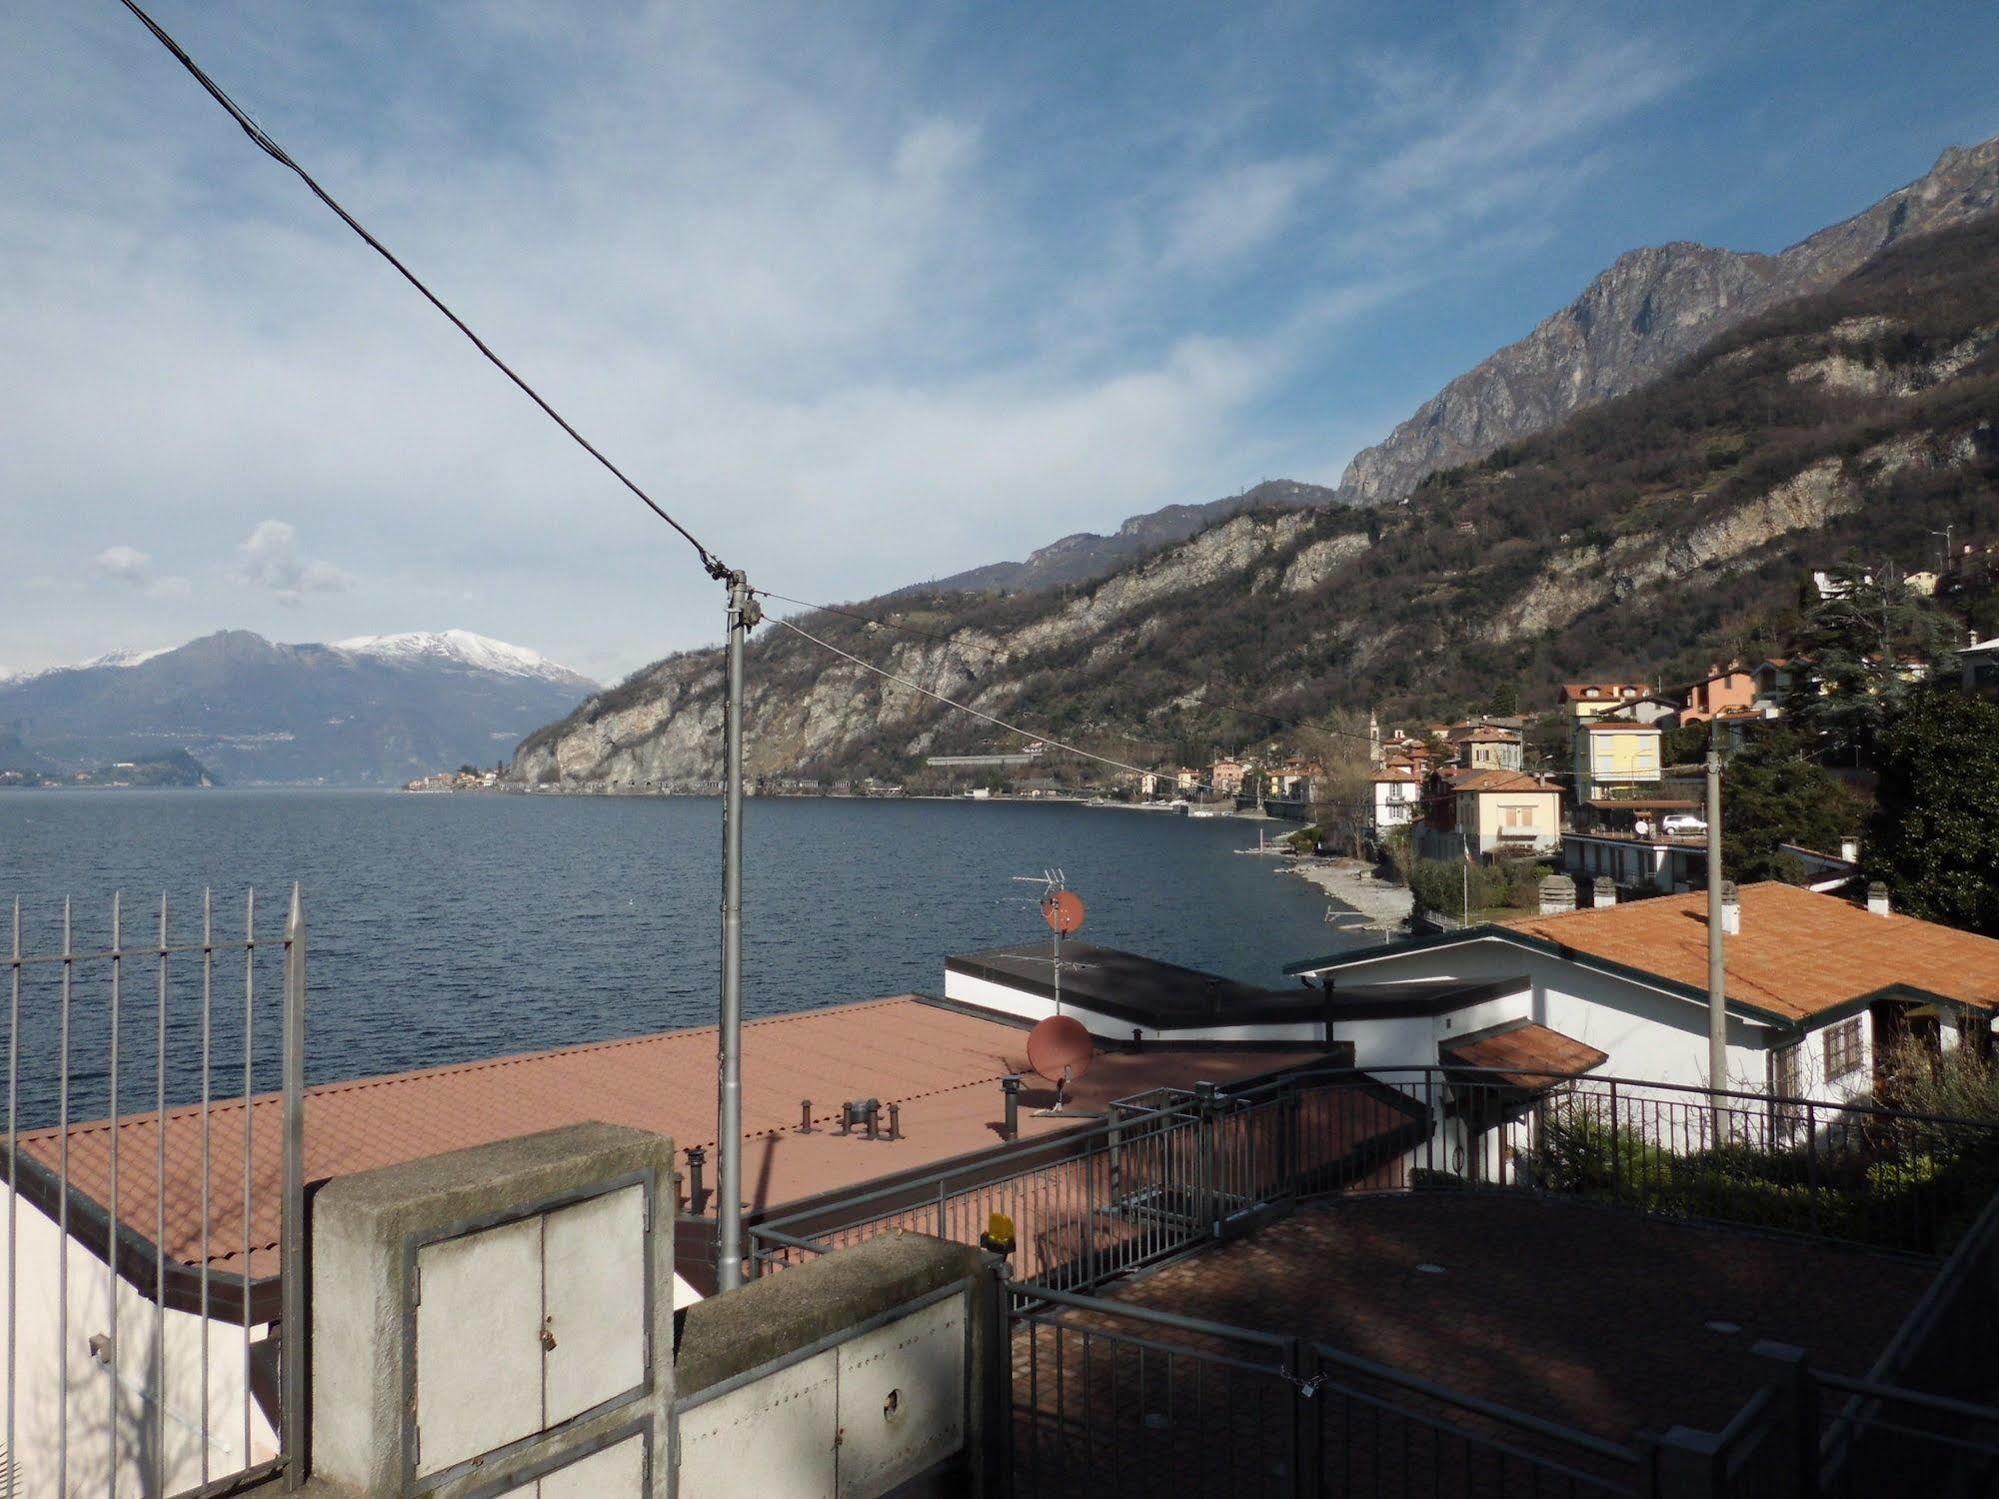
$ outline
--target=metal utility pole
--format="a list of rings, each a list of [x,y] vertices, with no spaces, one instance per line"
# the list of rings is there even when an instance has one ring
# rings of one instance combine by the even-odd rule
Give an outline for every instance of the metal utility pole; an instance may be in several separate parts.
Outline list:
[[[717,1216],[717,1282],[720,1292],[737,1288],[743,1280],[741,1169],[741,927],[743,783],[744,657],[746,635],[760,620],[760,611],[741,571],[727,572],[728,598],[726,611],[727,689],[725,728],[721,990],[719,1028]]]
[[[1709,1066],[1712,1112],[1716,1145],[1722,1144],[1722,1127],[1728,1076],[1726,1036],[1721,779],[1721,767],[1714,720],[1710,718],[1710,742],[1705,764],[1708,877],[1707,886],[1708,948]]]

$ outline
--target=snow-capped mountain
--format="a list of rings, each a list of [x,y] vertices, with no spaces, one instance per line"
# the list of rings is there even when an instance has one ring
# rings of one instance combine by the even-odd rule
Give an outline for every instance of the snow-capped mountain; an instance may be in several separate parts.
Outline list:
[[[446,663],[498,674],[534,678],[594,690],[596,686],[590,679],[531,650],[458,628],[439,632],[424,631],[355,637],[330,643],[333,651],[398,663]]]
[[[126,668],[136,666],[165,653],[173,647],[160,647],[149,649],[117,649],[80,662],[33,670],[13,671],[0,666],[0,686],[30,681],[57,673],[93,670],[101,668]]]
[[[311,783],[347,785],[391,784],[459,765],[489,766],[509,758],[518,740],[596,690],[596,684],[532,651],[460,630],[362,637],[333,644],[278,644],[246,631],[225,631],[166,650],[116,651],[90,661],[0,681],[0,736],[12,735],[16,759],[30,754],[46,765],[77,770],[184,749],[226,784]]]

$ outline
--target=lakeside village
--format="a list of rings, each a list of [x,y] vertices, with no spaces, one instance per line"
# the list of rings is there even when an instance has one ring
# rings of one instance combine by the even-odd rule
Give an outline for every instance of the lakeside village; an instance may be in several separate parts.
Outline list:
[[[1711,742],[1734,772],[1724,831],[1729,878],[1773,877],[1824,892],[1858,887],[1877,771],[1869,762],[1884,716],[1917,684],[1955,681],[1974,697],[1999,695],[1999,637],[1980,639],[1999,594],[1999,547],[1966,543],[1938,569],[1895,575],[1846,563],[1812,572],[1795,655],[1725,663],[1670,686],[1611,679],[1547,684],[1547,711],[1530,717],[1508,700],[1453,721],[1385,728],[1376,714],[1340,720],[1178,769],[1103,775],[1035,740],[992,753],[930,755],[909,783],[757,777],[744,790],[756,796],[953,799],[1054,802],[1185,815],[1276,820],[1293,829],[1260,845],[1379,930],[1441,930],[1539,907],[1547,900],[1578,907],[1705,889],[1707,848],[1702,761]],[[466,767],[408,782],[407,792],[550,792],[508,780],[506,767]],[[672,788],[715,795],[718,784]]]
[[[1776,751],[1884,709],[1858,754],[1886,804],[1918,740],[1955,775],[1992,763],[1999,644],[1926,659],[1887,652],[1853,690],[1818,657],[1731,664],[1669,693],[1613,680],[1557,688],[1570,776],[1536,773],[1537,724],[1502,712],[1358,741],[1371,840],[1450,853],[1449,872],[1537,869],[1529,901],[1380,945],[1269,955],[1292,985],[1267,990],[1088,942],[1083,902],[1052,888],[1034,940],[938,957],[936,989],[800,1007],[741,1027],[741,1138],[717,1138],[715,1026],[305,1086],[306,926],[296,903],[283,938],[284,1091],[210,1100],[206,1084],[245,1064],[199,1032],[204,1104],[10,1133],[19,1278],[7,1288],[16,1430],[6,1478],[15,1495],[210,1493],[305,1462],[338,1493],[621,1495],[678,1494],[1147,1492],[1308,1494],[1877,1495],[1981,1492],[1999,1457],[1989,1336],[1999,1264],[1999,939],[1938,916],[1936,893],[1861,880],[1862,850],[1792,843],[1708,908],[1677,746],[1729,742],[1738,804]],[[1339,767],[1231,757],[1153,794],[1320,816]],[[153,982],[138,950],[15,966],[26,1007]],[[217,1015],[257,1002],[228,988],[230,942],[203,934]],[[1845,794],[1825,755],[1783,761],[1806,800]],[[1828,580],[1824,603],[1878,604],[1860,580]]]

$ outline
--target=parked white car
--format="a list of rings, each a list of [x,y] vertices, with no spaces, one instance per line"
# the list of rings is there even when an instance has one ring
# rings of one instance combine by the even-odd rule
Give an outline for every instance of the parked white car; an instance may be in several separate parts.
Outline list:
[[[1690,813],[1670,813],[1661,819],[1661,830],[1668,836],[1696,836],[1705,835],[1709,827],[1701,816]]]

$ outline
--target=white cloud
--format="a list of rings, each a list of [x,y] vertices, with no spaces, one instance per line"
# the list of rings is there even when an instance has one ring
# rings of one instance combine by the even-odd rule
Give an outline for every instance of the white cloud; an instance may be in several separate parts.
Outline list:
[[[1050,153],[1022,122],[1094,92],[1081,60],[1044,51],[975,69],[925,53],[946,23],[870,32],[844,8],[600,7],[589,26],[514,0],[430,20],[424,8],[290,10],[276,29],[258,7],[228,1],[187,12],[185,42],[296,154],[597,443],[726,559],[788,594],[853,597],[1005,556],[1169,502],[1211,499],[1327,448],[1351,405],[1330,389],[1298,441],[1263,414],[1334,363],[1345,326],[1449,272],[1474,228],[1491,243],[1547,222],[1541,194],[1579,141],[1635,108],[1672,74],[1642,47],[1501,27],[1488,65],[1443,65],[1426,52],[1386,53],[1356,79],[1341,48],[1324,54],[1324,99],[1277,98],[1288,73],[1250,69],[1144,116],[1108,109]],[[284,629],[286,610],[314,597],[316,626],[350,634],[464,624],[604,671],[715,636],[720,604],[682,547],[125,26],[29,9],[0,65],[0,322],[23,369],[0,475],[8,532],[172,537],[183,575],[124,578],[191,626]],[[96,602],[0,629],[9,659],[65,659],[99,650],[107,588]],[[307,554],[278,505],[367,580]],[[218,559],[251,589],[215,590],[192,557]],[[20,559],[41,573],[73,569],[52,548]],[[1637,77],[1620,105],[1612,65]]]
[[[92,571],[105,579],[135,586],[142,585],[149,579],[152,561],[149,554],[127,545],[114,545],[99,553],[90,564]]]
[[[243,582],[272,591],[280,604],[296,608],[306,594],[342,592],[353,584],[352,576],[336,566],[320,561],[309,561],[299,556],[296,529],[288,523],[273,519],[260,522],[245,540],[237,545],[237,575]]]

